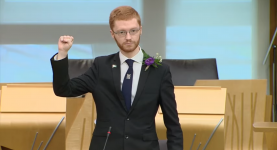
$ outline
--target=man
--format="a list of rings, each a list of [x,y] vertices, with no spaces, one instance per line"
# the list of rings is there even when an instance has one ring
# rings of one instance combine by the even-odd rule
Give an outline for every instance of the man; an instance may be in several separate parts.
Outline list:
[[[157,68],[147,63],[143,63],[144,56],[148,55],[139,47],[140,36],[142,32],[141,20],[139,14],[132,7],[126,6],[122,6],[113,10],[110,15],[110,31],[120,50],[118,53],[107,56],[97,57],[89,70],[84,74],[76,78],[69,80],[68,69],[68,61],[67,54],[73,43],[74,38],[71,36],[61,36],[58,43],[58,54],[52,57],[51,61],[53,72],[53,85],[54,91],[57,96],[68,97],[78,96],[86,93],[91,92],[94,98],[97,110],[97,121],[90,146],[90,150],[101,150],[104,146],[109,128],[111,127],[111,133],[107,141],[106,150],[159,150],[159,146],[155,126],[155,116],[160,105],[163,112],[165,126],[167,126],[168,150],[183,150],[183,136],[177,113],[174,91],[174,87],[171,80],[171,75],[168,65],[161,63]]]

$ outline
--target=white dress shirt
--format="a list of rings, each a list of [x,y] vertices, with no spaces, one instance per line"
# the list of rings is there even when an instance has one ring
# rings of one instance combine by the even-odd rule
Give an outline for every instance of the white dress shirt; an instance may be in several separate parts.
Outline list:
[[[133,69],[133,80],[132,85],[131,102],[132,105],[134,98],[136,94],[137,89],[140,75],[142,64],[143,58],[143,54],[141,48],[140,48],[138,53],[133,57],[132,58],[128,58],[125,56],[120,52],[119,53],[120,62],[121,68],[121,88],[122,90],[123,81],[126,73],[129,67],[127,63],[125,62],[127,59],[131,59],[134,60]]]

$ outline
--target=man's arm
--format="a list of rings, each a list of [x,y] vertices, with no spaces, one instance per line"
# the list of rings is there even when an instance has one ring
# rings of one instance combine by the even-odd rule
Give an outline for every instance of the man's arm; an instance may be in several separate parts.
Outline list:
[[[174,88],[171,77],[171,73],[169,69],[169,67],[164,65],[166,68],[161,85],[160,94],[161,102],[160,100],[160,105],[162,109],[164,121],[165,125],[167,129],[167,140],[168,138],[167,144],[168,150],[183,150],[183,135],[181,127],[179,121],[176,103],[175,99]]]
[[[53,57],[51,59],[52,70],[53,72],[53,86],[54,92],[57,96],[66,97],[72,97],[79,96],[88,92],[92,92],[95,87],[96,87],[98,76],[98,74],[97,59],[95,59],[93,64],[87,71],[87,72],[80,76],[72,79],[70,80],[68,72],[68,57],[58,61],[55,61]]]
[[[92,92],[97,83],[98,75],[98,68],[97,61],[96,58],[93,64],[92,67],[89,68],[86,73],[76,78],[74,78],[70,80],[68,72],[68,57],[67,57],[69,49],[70,49],[73,43],[74,38],[71,36],[61,36],[58,42],[58,46],[59,52],[51,58],[51,62],[53,74],[53,86],[54,92],[57,96],[66,97],[72,97],[79,96],[88,92]]]

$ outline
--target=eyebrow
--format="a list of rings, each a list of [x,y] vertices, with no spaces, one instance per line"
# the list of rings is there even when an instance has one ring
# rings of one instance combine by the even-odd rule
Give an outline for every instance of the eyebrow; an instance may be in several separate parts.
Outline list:
[[[130,30],[139,29],[139,27],[133,27],[135,28],[131,28]],[[120,30],[116,30],[119,31],[127,31],[123,29],[118,29]]]

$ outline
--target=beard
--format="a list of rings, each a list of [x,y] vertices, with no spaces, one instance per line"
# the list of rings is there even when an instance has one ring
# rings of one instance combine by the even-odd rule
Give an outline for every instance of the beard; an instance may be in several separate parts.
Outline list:
[[[122,43],[119,43],[117,39],[115,38],[114,38],[119,48],[123,51],[127,53],[132,52],[138,47],[140,41],[140,37],[139,35],[139,39],[136,41],[129,40]]]

